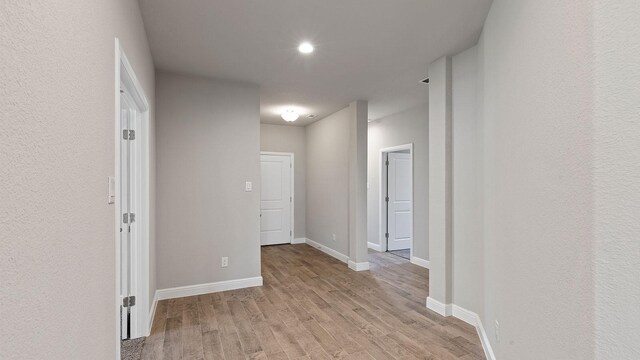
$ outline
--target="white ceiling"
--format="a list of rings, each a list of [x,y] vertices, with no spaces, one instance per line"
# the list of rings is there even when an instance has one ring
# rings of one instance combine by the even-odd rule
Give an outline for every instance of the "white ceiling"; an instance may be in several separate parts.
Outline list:
[[[261,122],[284,124],[278,113],[285,106],[299,107],[302,116],[294,125],[304,125],[324,117],[346,106],[349,102],[360,99],[369,101],[369,119],[377,119],[420,104],[427,100],[427,86],[419,82],[426,77],[428,64],[442,55],[453,55],[475,44],[492,0],[139,0],[155,64],[157,69],[258,84],[261,88]],[[297,47],[301,41],[310,41],[315,47],[315,53],[308,55],[298,54]],[[308,114],[316,115],[315,119],[307,119]]]

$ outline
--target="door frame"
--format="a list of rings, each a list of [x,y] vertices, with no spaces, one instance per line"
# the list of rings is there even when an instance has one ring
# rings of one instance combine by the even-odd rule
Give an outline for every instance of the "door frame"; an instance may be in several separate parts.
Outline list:
[[[295,243],[294,242],[295,236],[295,224],[294,222],[295,216],[294,212],[295,208],[295,185],[294,181],[295,177],[294,175],[295,171],[294,153],[286,152],[281,152],[261,151],[259,155],[287,156],[290,157],[291,165],[290,179],[291,187],[291,194],[292,200],[290,203],[291,211],[290,209],[291,219],[291,229],[292,233],[291,240],[291,244]]]
[[[121,130],[120,91],[121,87],[125,88],[139,109],[141,118],[140,125],[136,130],[137,147],[140,152],[140,166],[135,170],[140,179],[137,197],[140,199],[140,209],[142,213],[136,220],[138,226],[139,236],[137,244],[134,248],[134,258],[132,291],[136,297],[136,305],[135,318],[131,319],[132,323],[130,338],[134,338],[148,335],[150,328],[149,322],[152,317],[149,311],[149,275],[150,199],[149,177],[150,155],[150,144],[149,103],[132,67],[125,54],[119,39],[115,37],[115,81],[114,86],[115,108],[115,134],[114,138],[115,148],[115,220],[114,224],[115,240],[115,265],[116,270],[115,293],[116,345],[116,359],[120,359],[120,320],[120,307],[122,303],[120,291],[121,279],[120,233],[121,223],[120,180],[120,161],[121,157],[120,144],[122,134]]]
[[[414,197],[415,189],[414,163],[413,148],[413,143],[410,143],[401,145],[379,149],[379,238],[380,248],[382,252],[387,252],[387,242],[385,236],[386,231],[384,227],[385,224],[384,219],[387,210],[384,205],[385,201],[385,194],[384,189],[386,188],[387,180],[385,176],[385,154],[406,150],[409,151],[411,162],[412,181],[411,202],[411,211],[412,215],[411,232],[412,235],[410,253],[410,260],[413,259],[415,240],[415,228],[414,224],[415,220],[414,208],[415,196]]]

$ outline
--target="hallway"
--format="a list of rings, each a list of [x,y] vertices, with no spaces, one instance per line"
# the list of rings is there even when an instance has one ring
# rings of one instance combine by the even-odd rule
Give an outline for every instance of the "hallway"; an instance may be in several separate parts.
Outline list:
[[[453,317],[444,318],[426,309],[424,305],[428,289],[428,271],[391,254],[370,252],[371,271],[353,272],[344,264],[305,244],[295,245],[262,247],[262,273],[265,286],[159,302],[151,334],[146,341],[142,359],[328,359],[332,358],[359,359],[484,359],[483,351],[474,328]]]

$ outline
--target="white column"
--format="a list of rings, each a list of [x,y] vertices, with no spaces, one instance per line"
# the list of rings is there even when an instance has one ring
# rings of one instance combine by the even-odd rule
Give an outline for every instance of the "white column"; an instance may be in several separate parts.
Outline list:
[[[427,307],[445,316],[451,315],[452,292],[452,125],[452,81],[451,58],[443,57],[433,62],[429,67],[429,214],[429,254],[430,260],[429,283],[429,296],[427,300]]]
[[[367,168],[368,102],[359,100],[353,102],[349,105],[350,117],[349,182],[349,268],[356,271],[369,270],[367,246]]]

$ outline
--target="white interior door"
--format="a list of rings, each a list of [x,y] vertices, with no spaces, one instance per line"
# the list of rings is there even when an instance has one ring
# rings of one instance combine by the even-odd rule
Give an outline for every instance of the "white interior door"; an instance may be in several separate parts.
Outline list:
[[[261,160],[261,245],[269,245],[291,243],[293,237],[291,220],[292,210],[292,184],[291,180],[292,168],[291,157],[288,155],[272,155],[262,154]]]
[[[412,164],[411,155],[407,153],[388,153],[388,235],[389,233],[387,249],[392,250],[410,249],[412,241],[412,194],[413,190],[412,183]]]
[[[141,215],[139,211],[140,206],[140,157],[139,142],[135,141],[136,131],[140,117],[132,99],[125,93],[121,93],[121,107],[120,112],[121,116],[120,163],[120,203],[121,215],[120,238],[121,260],[120,264],[121,282],[120,293],[122,302],[121,313],[121,339],[130,339],[135,332],[133,319],[136,319],[135,309],[135,275],[137,252],[138,229],[136,225],[136,217]]]

